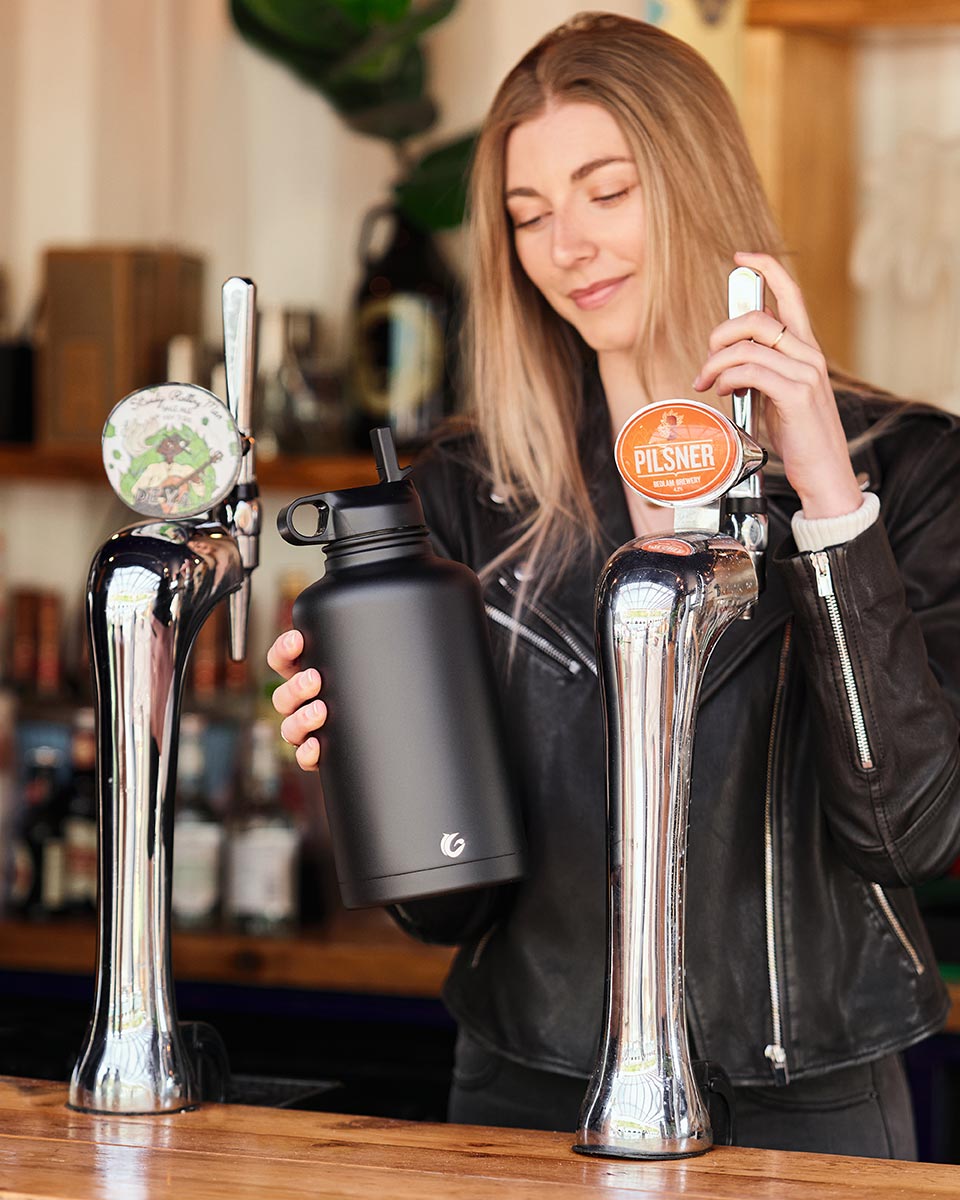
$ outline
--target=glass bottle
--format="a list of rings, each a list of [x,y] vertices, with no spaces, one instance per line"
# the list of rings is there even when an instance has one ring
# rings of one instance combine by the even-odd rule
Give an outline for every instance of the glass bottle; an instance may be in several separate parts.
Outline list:
[[[400,213],[388,206],[375,208],[366,217],[361,234],[360,254],[366,273],[357,295],[351,342],[348,387],[351,409],[352,442],[357,450],[369,451],[371,429],[390,425],[397,449],[411,451],[424,445],[436,424],[453,410],[458,285],[430,237],[405,220]],[[377,227],[385,219],[393,221],[392,239],[384,252],[376,259],[369,250]]]
[[[26,777],[23,796],[24,804],[19,831],[13,850],[13,874],[11,892],[11,907],[23,915],[40,918],[58,915],[62,910],[64,898],[64,850],[62,836],[62,817],[58,776],[62,757],[60,751],[51,746],[40,746],[28,751],[26,758]]]
[[[18,796],[16,772],[15,733],[17,709],[15,695],[11,689],[0,681],[0,917],[4,914],[11,904],[12,858],[17,816]]]
[[[66,795],[63,824],[64,862],[64,906],[71,914],[91,917],[96,912],[98,877],[97,842],[98,838],[97,816],[95,715],[93,709],[83,708],[75,713],[71,738],[71,780]]]
[[[228,843],[227,908],[230,921],[234,927],[251,934],[280,935],[291,931],[298,922],[299,910],[297,891],[299,836],[294,823],[280,801],[281,781],[276,749],[277,733],[274,721],[258,720],[253,725],[251,733],[249,768],[244,786],[240,790],[238,807],[232,824]]]
[[[181,719],[177,782],[177,804],[174,827],[172,910],[174,923],[182,929],[209,929],[218,925],[221,906],[221,888],[224,830],[206,795],[204,737],[206,725],[202,718],[193,714],[185,714]]]

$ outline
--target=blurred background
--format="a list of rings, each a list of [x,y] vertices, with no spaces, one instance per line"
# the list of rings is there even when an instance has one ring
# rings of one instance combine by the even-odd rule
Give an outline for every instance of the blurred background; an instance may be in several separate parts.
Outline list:
[[[503,74],[539,36],[584,6],[564,0],[0,0],[0,583],[3,618],[0,706],[0,880],[0,1072],[65,1076],[89,1008],[95,857],[90,692],[80,606],[90,557],[107,535],[132,519],[105,483],[99,435],[110,408],[130,390],[166,379],[195,382],[223,395],[219,286],[232,273],[256,280],[260,310],[256,432],[265,517],[247,663],[228,664],[222,622],[209,621],[193,654],[183,735],[175,891],[181,1014],[213,1018],[242,1072],[344,1082],[353,1109],[436,1118],[442,1114],[453,1033],[436,996],[449,953],[403,941],[383,915],[340,912],[315,780],[303,780],[277,742],[264,654],[300,589],[323,571],[320,553],[289,548],[273,531],[277,510],[298,495],[371,481],[368,429],[388,420],[406,458],[456,404],[455,345],[463,276],[462,187],[472,136]],[[723,76],[739,106],[824,348],[837,363],[888,389],[960,410],[960,0],[633,0],[606,8],[657,23],[694,44]],[[960,1159],[960,1037],[944,1035],[915,1057],[912,1067],[925,1156]],[[927,892],[928,921],[948,976],[960,957],[960,885],[949,879]],[[236,881],[229,869],[266,831],[263,879]]]

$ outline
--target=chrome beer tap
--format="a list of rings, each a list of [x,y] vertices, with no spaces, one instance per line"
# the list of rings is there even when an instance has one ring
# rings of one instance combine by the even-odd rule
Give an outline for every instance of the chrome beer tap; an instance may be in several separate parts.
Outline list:
[[[223,304],[228,406],[207,390],[188,384],[166,384],[132,393],[113,409],[104,430],[104,465],[111,483],[125,503],[150,519],[119,530],[94,555],[86,599],[98,728],[99,880],[97,972],[93,1012],[70,1084],[69,1106],[99,1113],[170,1113],[193,1107],[201,1099],[197,1068],[178,1025],[172,975],[170,924],[174,799],[180,707],[185,670],[193,640],[218,601],[239,596],[231,610],[231,652],[235,658],[244,655],[250,571],[256,566],[259,513],[250,426],[254,365],[255,287],[250,281],[234,278],[224,283]]]
[[[653,404],[633,415],[620,433],[615,450],[618,468],[629,486],[648,499],[677,509],[676,531],[632,540],[615,552],[601,572],[596,593],[596,628],[607,747],[608,854],[608,955],[603,1028],[597,1062],[582,1107],[574,1149],[580,1153],[632,1158],[678,1158],[701,1154],[714,1144],[709,1114],[690,1056],[684,1005],[684,868],[695,724],[700,689],[709,656],[725,628],[750,612],[759,595],[758,575],[766,534],[760,486],[747,487],[766,457],[750,433],[701,402],[676,400]],[[739,315],[747,282],[739,269],[730,277],[730,315]],[[758,397],[738,401],[734,416],[753,421]],[[752,295],[762,294],[762,280],[755,275]],[[732,521],[725,502],[734,499]]]

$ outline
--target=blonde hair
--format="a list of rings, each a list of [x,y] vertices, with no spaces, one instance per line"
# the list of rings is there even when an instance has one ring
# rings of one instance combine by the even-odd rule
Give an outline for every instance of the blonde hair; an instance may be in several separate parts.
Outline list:
[[[657,350],[694,374],[703,358],[709,333],[726,311],[726,282],[735,250],[747,249],[783,255],[782,243],[731,98],[713,70],[690,46],[650,24],[611,14],[584,13],[550,32],[519,61],[499,88],[477,142],[470,187],[471,278],[466,354],[472,414],[492,489],[517,514],[516,540],[480,573],[487,578],[507,560],[526,560],[521,598],[555,580],[585,544],[598,545],[599,532],[576,446],[584,408],[583,373],[591,354],[575,330],[552,310],[521,269],[505,207],[505,150],[511,130],[559,102],[587,102],[604,108],[617,122],[637,162],[645,209],[645,302],[637,351],[642,404],[649,398],[649,366]]]

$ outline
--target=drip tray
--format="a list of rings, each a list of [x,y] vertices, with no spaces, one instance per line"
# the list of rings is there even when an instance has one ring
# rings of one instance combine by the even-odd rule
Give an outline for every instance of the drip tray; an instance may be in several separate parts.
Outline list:
[[[234,1074],[230,1077],[225,1098],[225,1103],[256,1106],[312,1110],[317,1111],[326,1107],[322,1098],[332,1099],[329,1093],[341,1090],[343,1085],[336,1081],[322,1081]]]

